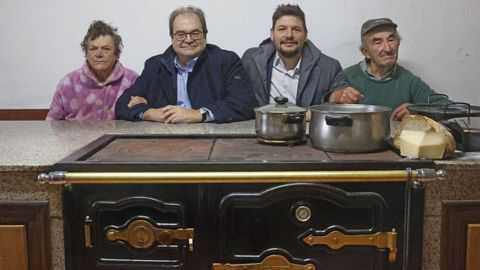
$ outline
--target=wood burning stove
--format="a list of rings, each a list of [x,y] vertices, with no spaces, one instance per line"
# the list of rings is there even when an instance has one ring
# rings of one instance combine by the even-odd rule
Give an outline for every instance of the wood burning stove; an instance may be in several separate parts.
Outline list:
[[[390,151],[361,155],[352,160],[322,152],[305,145],[283,147],[259,145],[253,137],[241,138],[222,136],[182,137],[109,135],[99,139],[56,164],[39,179],[64,184],[64,206],[66,261],[66,269],[193,269],[197,270],[254,269],[421,269],[423,214],[423,187],[419,179],[429,176],[436,177],[433,162],[405,160]]]

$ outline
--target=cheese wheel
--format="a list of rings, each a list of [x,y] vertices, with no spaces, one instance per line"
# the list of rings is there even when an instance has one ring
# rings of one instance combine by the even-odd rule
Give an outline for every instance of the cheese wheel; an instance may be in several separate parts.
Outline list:
[[[407,115],[402,121],[394,136],[394,146],[400,150],[400,155],[410,158],[435,159],[441,159],[450,156],[454,153],[456,146],[454,138],[448,130],[441,124],[425,116],[417,115]]]

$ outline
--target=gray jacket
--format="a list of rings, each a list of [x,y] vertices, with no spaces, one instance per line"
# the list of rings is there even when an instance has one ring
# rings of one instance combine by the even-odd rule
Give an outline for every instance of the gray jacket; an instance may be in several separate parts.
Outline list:
[[[311,42],[307,40],[304,45],[302,60],[300,67],[300,75],[296,100],[296,104],[303,107],[323,103],[327,94],[334,90],[348,86],[348,82],[340,64],[337,60],[324,54]],[[242,58],[242,62],[251,80],[256,97],[260,106],[269,103],[270,88],[271,76],[275,51],[274,45],[270,39],[266,39],[261,43],[259,47],[250,48],[244,54]]]

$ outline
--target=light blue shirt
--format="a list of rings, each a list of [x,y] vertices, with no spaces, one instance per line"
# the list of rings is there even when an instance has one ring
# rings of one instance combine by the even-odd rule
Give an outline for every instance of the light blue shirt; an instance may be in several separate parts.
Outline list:
[[[174,59],[174,64],[176,68],[177,74],[177,105],[182,107],[191,109],[192,108],[190,99],[188,95],[187,87],[188,79],[189,74],[192,72],[195,65],[199,57],[194,58],[188,62],[186,66],[182,66],[178,60],[176,56]],[[207,112],[207,116],[206,121],[207,122],[214,120],[213,113],[207,108],[203,107],[199,110]]]
[[[175,56],[174,63],[176,68],[177,74],[177,105],[186,108],[191,108],[191,104],[189,96],[188,97],[187,86],[189,73],[191,73],[199,57],[197,57],[189,61],[186,66],[182,66],[178,61]]]

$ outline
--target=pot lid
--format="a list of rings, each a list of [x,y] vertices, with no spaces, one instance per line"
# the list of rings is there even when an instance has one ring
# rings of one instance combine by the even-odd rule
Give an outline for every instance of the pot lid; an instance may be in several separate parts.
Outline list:
[[[338,104],[324,103],[324,104],[312,106],[310,109],[313,113],[315,111],[323,113],[339,113],[339,114],[343,113],[348,114],[360,114],[383,113],[387,113],[391,112],[391,108],[384,106],[375,105],[359,104]]]
[[[267,113],[273,113],[277,114],[288,113],[303,113],[307,111],[305,108],[297,106],[297,105],[290,103],[288,103],[288,99],[285,97],[275,97],[274,99],[275,103],[262,106],[254,109],[256,111],[254,112]]]

